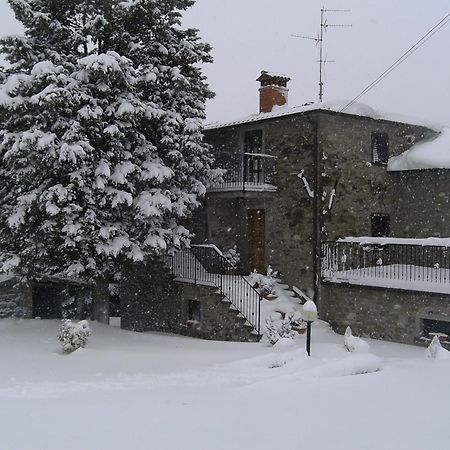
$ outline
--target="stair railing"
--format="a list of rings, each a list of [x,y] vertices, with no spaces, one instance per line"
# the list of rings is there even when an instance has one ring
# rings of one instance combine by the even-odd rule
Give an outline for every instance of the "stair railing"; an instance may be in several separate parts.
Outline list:
[[[177,252],[170,257],[169,263],[172,273],[179,281],[183,281],[201,285],[216,287],[220,292],[243,316],[253,327],[258,334],[260,334],[261,326],[261,317],[260,308],[261,296],[257,290],[249,283],[245,277],[237,273],[236,269],[231,262],[227,260],[216,246],[207,244],[205,245],[192,245],[190,249],[184,249]]]

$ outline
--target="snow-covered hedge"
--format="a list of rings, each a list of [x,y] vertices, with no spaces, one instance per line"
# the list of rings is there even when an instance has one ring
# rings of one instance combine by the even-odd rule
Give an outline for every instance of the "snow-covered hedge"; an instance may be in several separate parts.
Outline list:
[[[57,339],[61,342],[62,349],[64,353],[70,353],[76,350],[81,347],[85,347],[85,346],[91,333],[87,320],[83,320],[77,323],[72,321],[68,319],[64,319],[58,333]]]

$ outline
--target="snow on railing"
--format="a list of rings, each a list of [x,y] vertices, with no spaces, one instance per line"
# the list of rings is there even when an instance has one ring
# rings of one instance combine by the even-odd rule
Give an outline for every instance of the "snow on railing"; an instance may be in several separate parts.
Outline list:
[[[341,241],[324,243],[322,249],[322,277],[325,281],[392,288],[431,292],[450,293],[450,247],[443,245],[432,245],[431,242],[443,244],[448,240],[428,239],[418,240],[406,239],[400,240],[408,243],[399,243],[398,239],[392,238],[349,238]]]

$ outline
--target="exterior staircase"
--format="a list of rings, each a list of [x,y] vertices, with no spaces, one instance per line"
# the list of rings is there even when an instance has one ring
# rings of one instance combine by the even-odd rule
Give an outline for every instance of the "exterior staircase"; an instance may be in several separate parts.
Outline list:
[[[232,264],[227,260],[215,245],[194,245],[189,249],[180,250],[170,257],[167,261],[176,282],[184,284],[188,291],[194,286],[198,287],[199,295],[209,295],[209,298],[217,297],[217,313],[225,317],[229,316],[229,323],[231,328],[235,328],[234,335],[238,335],[238,340],[258,341],[261,337],[261,311],[260,307],[261,297],[245,277],[237,274]]]

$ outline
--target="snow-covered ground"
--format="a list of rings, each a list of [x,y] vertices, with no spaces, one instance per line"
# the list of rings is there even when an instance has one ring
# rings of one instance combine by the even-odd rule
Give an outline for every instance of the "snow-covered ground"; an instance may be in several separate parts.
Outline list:
[[[450,362],[425,359],[423,348],[369,340],[371,354],[349,353],[344,346],[343,337],[336,335],[322,322],[313,323],[312,355],[309,359],[304,352],[305,336],[300,334],[293,342],[282,341],[273,348],[264,343],[224,343],[153,333],[138,334],[95,323],[90,324],[93,332],[87,347],[68,355],[60,354],[56,338],[59,322],[35,320],[22,321],[3,319],[0,323],[0,450],[123,450],[235,450],[296,449],[305,448],[317,450],[442,450],[450,447],[450,434],[447,415],[450,400]]]

